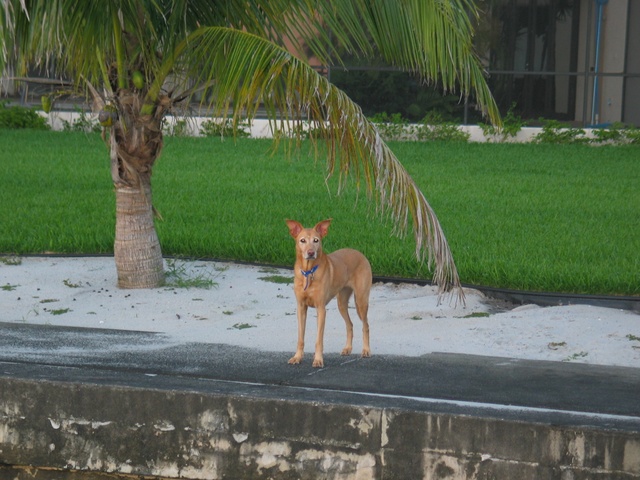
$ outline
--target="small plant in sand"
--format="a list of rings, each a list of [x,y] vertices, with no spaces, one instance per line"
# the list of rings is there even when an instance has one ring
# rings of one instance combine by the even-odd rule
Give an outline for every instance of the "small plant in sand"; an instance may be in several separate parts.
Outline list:
[[[208,289],[219,285],[212,279],[214,278],[209,272],[195,273],[189,272],[186,263],[177,259],[167,259],[166,261],[167,267],[165,285],[170,287],[181,288],[199,288]]]
[[[280,275],[271,275],[267,276],[259,277],[259,280],[279,284],[289,284],[293,283],[293,277]]]
[[[62,315],[71,311],[73,311],[69,308],[61,308],[59,309],[52,309],[54,310],[43,309],[46,311],[52,315],[58,316],[56,315]]]
[[[0,259],[0,263],[9,266],[17,266],[22,264],[22,259],[17,256],[9,255],[7,256],[1,256]]]
[[[234,329],[241,330],[252,328],[255,328],[256,326],[251,324],[245,323],[237,323],[232,326],[233,327],[227,328],[230,330]]]
[[[589,352],[581,351],[573,354],[564,359],[565,362],[575,361],[576,360],[587,357]]]

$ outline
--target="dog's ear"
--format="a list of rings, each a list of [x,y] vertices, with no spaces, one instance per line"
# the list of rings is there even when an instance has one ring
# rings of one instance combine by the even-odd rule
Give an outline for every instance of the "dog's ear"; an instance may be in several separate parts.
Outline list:
[[[291,236],[295,239],[298,235],[304,228],[299,222],[292,220],[286,220],[286,223],[289,229],[289,232]]]
[[[315,231],[322,237],[326,236],[328,232],[329,226],[332,220],[333,219],[328,219],[320,222],[314,227]]]

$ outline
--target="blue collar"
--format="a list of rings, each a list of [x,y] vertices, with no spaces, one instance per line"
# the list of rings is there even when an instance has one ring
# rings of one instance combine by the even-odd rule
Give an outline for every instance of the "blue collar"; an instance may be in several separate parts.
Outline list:
[[[313,277],[314,272],[315,273],[319,266],[317,263],[316,265],[309,270],[305,270],[307,271],[301,269],[302,274],[306,279],[304,290],[308,288],[310,281]]]

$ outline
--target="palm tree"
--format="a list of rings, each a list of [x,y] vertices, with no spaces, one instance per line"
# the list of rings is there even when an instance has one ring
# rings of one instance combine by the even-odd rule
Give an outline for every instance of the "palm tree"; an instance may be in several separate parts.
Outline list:
[[[265,108],[273,127],[282,122],[309,122],[325,144],[329,174],[353,175],[376,201],[382,213],[394,218],[400,232],[413,228],[417,256],[435,269],[433,279],[444,291],[460,283],[450,249],[437,219],[424,196],[357,105],[304,60],[312,56],[324,64],[340,61],[339,52],[381,58],[428,81],[437,81],[448,90],[459,90],[462,95],[474,95],[478,105],[494,124],[500,118],[472,46],[472,21],[479,13],[472,0],[329,0],[320,2],[313,0],[0,0],[0,72],[10,65],[18,74],[31,64],[52,69],[92,96],[93,103],[107,134],[116,200],[116,228],[114,250],[120,288],[147,288],[161,285],[164,277],[162,254],[154,226],[151,186],[152,169],[163,147],[162,118],[179,106],[200,97],[202,107],[237,124],[242,119],[254,119],[259,105]]]

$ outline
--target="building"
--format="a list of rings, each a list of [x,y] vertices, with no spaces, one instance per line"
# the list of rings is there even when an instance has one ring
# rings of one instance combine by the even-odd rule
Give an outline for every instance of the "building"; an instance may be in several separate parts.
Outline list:
[[[517,112],[524,118],[543,118],[564,120],[583,126],[608,124],[619,122],[640,126],[640,0],[489,0],[482,3],[488,14],[479,27],[478,38],[487,54],[490,87],[503,112],[515,102]]]
[[[476,46],[486,66],[489,85],[503,115],[511,109],[530,124],[539,123],[541,118],[557,120],[579,126],[606,125],[619,122],[640,127],[640,54],[640,0],[477,0],[482,13],[476,28]],[[436,110],[446,119],[468,124],[483,120],[454,94],[444,103],[441,93],[420,85],[418,81],[392,69],[352,64],[348,67],[332,69],[330,78],[360,104],[367,115],[383,112],[390,114],[398,112],[412,120],[422,119],[428,111]]]

